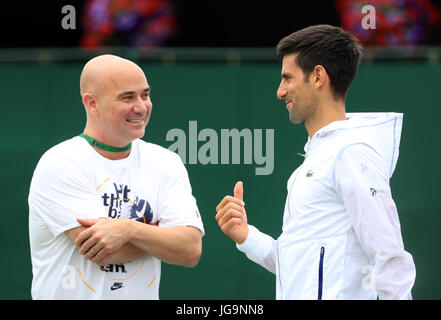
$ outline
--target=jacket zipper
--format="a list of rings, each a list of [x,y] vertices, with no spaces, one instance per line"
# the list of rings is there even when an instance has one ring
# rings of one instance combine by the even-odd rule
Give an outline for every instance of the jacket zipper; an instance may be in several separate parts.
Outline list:
[[[279,255],[280,257],[279,250],[279,238],[277,241],[277,263],[279,278],[280,295],[281,300],[285,299],[283,297],[282,283],[281,278],[280,266]]]
[[[323,247],[321,247],[320,254],[319,266],[318,283],[318,300],[322,300],[323,284],[323,264],[324,260],[325,248]]]
[[[281,274],[279,258],[279,244],[277,239],[277,258],[278,270],[279,278],[280,296],[282,300],[284,299],[283,295]],[[288,192],[288,199],[287,197],[288,205],[288,214],[291,215],[290,201],[291,197],[291,193],[299,172],[298,172],[296,176],[295,176],[290,189]],[[303,155],[299,153],[298,154],[306,159],[307,156],[310,148],[310,144],[312,139],[313,138],[309,139],[307,150],[305,154]],[[299,167],[298,169],[300,172],[300,169],[303,165],[304,161]],[[320,294],[320,298],[321,300],[321,296]]]
[[[277,240],[277,261],[278,267],[279,281],[280,293],[282,301],[284,299],[283,296],[282,283],[280,267],[279,256],[280,256],[279,251],[279,240]],[[288,215],[291,216],[291,213],[290,202],[292,190],[294,186],[296,180],[299,174],[299,172],[298,171],[295,177],[288,192],[287,202],[288,210]],[[302,163],[298,169],[300,172],[300,168],[304,165]]]

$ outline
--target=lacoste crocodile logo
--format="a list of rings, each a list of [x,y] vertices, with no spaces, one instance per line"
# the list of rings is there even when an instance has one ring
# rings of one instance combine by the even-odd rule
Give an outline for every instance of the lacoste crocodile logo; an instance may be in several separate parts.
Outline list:
[[[308,170],[307,174],[306,172],[306,177],[312,177],[314,173],[312,170]]]

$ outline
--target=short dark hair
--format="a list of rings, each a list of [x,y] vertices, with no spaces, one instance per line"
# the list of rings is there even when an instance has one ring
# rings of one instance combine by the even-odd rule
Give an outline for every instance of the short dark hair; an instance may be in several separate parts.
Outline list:
[[[340,28],[328,25],[317,25],[305,28],[295,32],[281,39],[277,46],[277,56],[281,61],[286,54],[297,53],[296,62],[302,70],[305,75],[305,82],[309,79],[310,74],[316,65],[322,65],[329,76],[332,90],[335,98],[345,98],[348,90],[357,72],[361,57],[362,46],[357,38]]]

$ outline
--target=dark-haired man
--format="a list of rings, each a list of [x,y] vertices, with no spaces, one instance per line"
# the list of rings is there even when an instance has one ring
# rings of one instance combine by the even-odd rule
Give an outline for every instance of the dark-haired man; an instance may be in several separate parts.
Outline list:
[[[238,181],[234,188],[234,196],[225,196],[217,207],[216,219],[222,231],[236,242],[237,248],[246,254],[248,258],[276,274],[276,299],[399,299],[411,299],[411,291],[415,277],[415,267],[411,255],[404,250],[397,210],[391,195],[389,183],[397,161],[403,114],[389,113],[373,113],[345,114],[345,96],[356,74],[361,57],[361,47],[356,38],[339,28],[327,25],[317,25],[300,30],[282,39],[277,46],[278,55],[282,62],[281,82],[276,96],[285,101],[290,121],[295,124],[303,123],[308,133],[308,140],[305,146],[305,161],[294,172],[288,180],[282,232],[277,241],[248,224],[243,199],[243,183]]]

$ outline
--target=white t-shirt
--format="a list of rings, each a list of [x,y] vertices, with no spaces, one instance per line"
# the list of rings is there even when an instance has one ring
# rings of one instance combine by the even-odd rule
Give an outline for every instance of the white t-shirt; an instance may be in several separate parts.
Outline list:
[[[29,192],[29,230],[33,277],[31,294],[33,299],[159,299],[160,260],[148,254],[124,264],[114,264],[100,267],[84,258],[64,232],[81,225],[75,219],[105,217],[114,219],[120,217],[135,219],[144,223],[158,224],[161,228],[181,225],[197,227],[204,236],[203,224],[191,188],[186,169],[178,155],[164,148],[138,139],[133,141],[131,153],[127,158],[119,160],[110,160],[101,156],[82,137],[75,137],[53,147],[42,156],[34,172]]]

